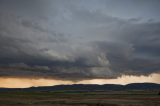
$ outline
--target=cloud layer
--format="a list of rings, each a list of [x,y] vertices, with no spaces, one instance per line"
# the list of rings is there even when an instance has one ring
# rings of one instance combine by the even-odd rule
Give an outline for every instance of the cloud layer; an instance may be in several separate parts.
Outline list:
[[[133,75],[147,75],[160,72],[160,20],[158,20],[158,9],[160,4],[159,1],[154,0],[154,3],[141,1],[142,5],[139,5],[139,9],[133,6],[140,3],[137,1],[122,1],[130,6],[127,11],[121,3],[116,4],[115,2],[107,1],[100,1],[96,0],[90,1],[76,0],[78,1],[69,0],[65,1],[59,0],[26,0],[28,1],[20,0],[11,1],[7,0],[0,0],[0,72],[0,76],[31,77],[48,77],[64,79],[76,80],[100,78],[116,78],[124,74]],[[134,13],[128,17],[128,12],[132,12]],[[114,8],[108,4],[117,6]]]

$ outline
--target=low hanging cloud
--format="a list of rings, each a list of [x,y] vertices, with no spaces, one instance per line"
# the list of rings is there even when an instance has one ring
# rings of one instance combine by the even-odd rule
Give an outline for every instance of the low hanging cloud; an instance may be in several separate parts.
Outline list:
[[[83,1],[77,1],[77,2],[70,0],[68,2],[62,1],[52,1],[48,0],[44,1],[40,0],[26,1],[25,7],[21,7],[24,5],[21,0],[15,0],[13,4],[10,4],[9,1],[0,0],[0,54],[0,76],[25,77],[40,77],[61,79],[76,80],[103,78],[109,79],[110,78],[116,78],[125,74],[138,76],[143,75],[149,75],[153,73],[159,73],[160,71],[160,32],[160,21],[150,21],[152,20],[145,21],[136,17],[126,19],[126,18],[119,16],[114,16],[109,12],[106,9],[103,2],[93,1],[98,3],[97,7],[88,1],[87,2],[90,6],[86,5]],[[30,8],[26,7],[30,5]]]

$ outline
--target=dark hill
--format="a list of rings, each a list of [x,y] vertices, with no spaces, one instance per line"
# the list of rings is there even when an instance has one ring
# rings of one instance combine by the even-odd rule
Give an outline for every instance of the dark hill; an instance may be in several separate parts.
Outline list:
[[[126,84],[125,89],[134,90],[154,90],[155,89],[160,90],[160,84],[150,83],[132,83],[127,85]]]
[[[128,90],[160,90],[160,84],[150,83],[132,83],[130,84],[124,85],[108,84],[103,85],[89,84],[82,84],[66,85],[59,85],[55,86],[39,87],[23,88],[0,88],[0,91],[63,91],[61,90],[70,91],[108,91],[112,90],[113,91]]]

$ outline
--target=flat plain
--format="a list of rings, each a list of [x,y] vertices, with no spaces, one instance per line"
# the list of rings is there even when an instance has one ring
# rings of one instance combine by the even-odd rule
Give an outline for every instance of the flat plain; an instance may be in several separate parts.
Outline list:
[[[160,106],[160,95],[158,95],[157,91],[116,91],[98,92],[69,92],[65,91],[55,92],[49,92],[45,91],[41,92],[27,92],[18,91],[14,92],[0,92],[0,106]]]

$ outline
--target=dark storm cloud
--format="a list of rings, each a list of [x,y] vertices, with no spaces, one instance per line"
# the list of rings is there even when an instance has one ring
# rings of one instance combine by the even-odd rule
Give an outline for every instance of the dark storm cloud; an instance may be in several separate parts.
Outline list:
[[[51,1],[53,0],[16,0],[12,1],[6,0],[0,0],[0,62],[1,66],[0,71],[0,76],[42,77],[49,77],[69,79],[76,80],[76,79],[97,78],[115,78],[124,74],[137,75],[148,75],[152,73],[156,73],[160,71],[160,20],[158,20],[159,15],[154,14],[150,15],[152,12],[156,13],[159,3],[155,0],[156,3],[140,2],[144,5],[138,8],[132,6],[133,1],[125,2],[132,7],[126,10],[121,3],[116,4],[115,2],[93,0],[93,2],[89,1],[74,1],[70,0],[66,1],[57,0]],[[129,16],[120,10],[125,10],[126,13],[137,10],[137,14],[131,15]],[[116,5],[115,8],[109,6],[108,4]],[[146,14],[146,18],[142,17]],[[140,14],[146,12],[142,15]],[[138,2],[135,2],[136,5]]]

